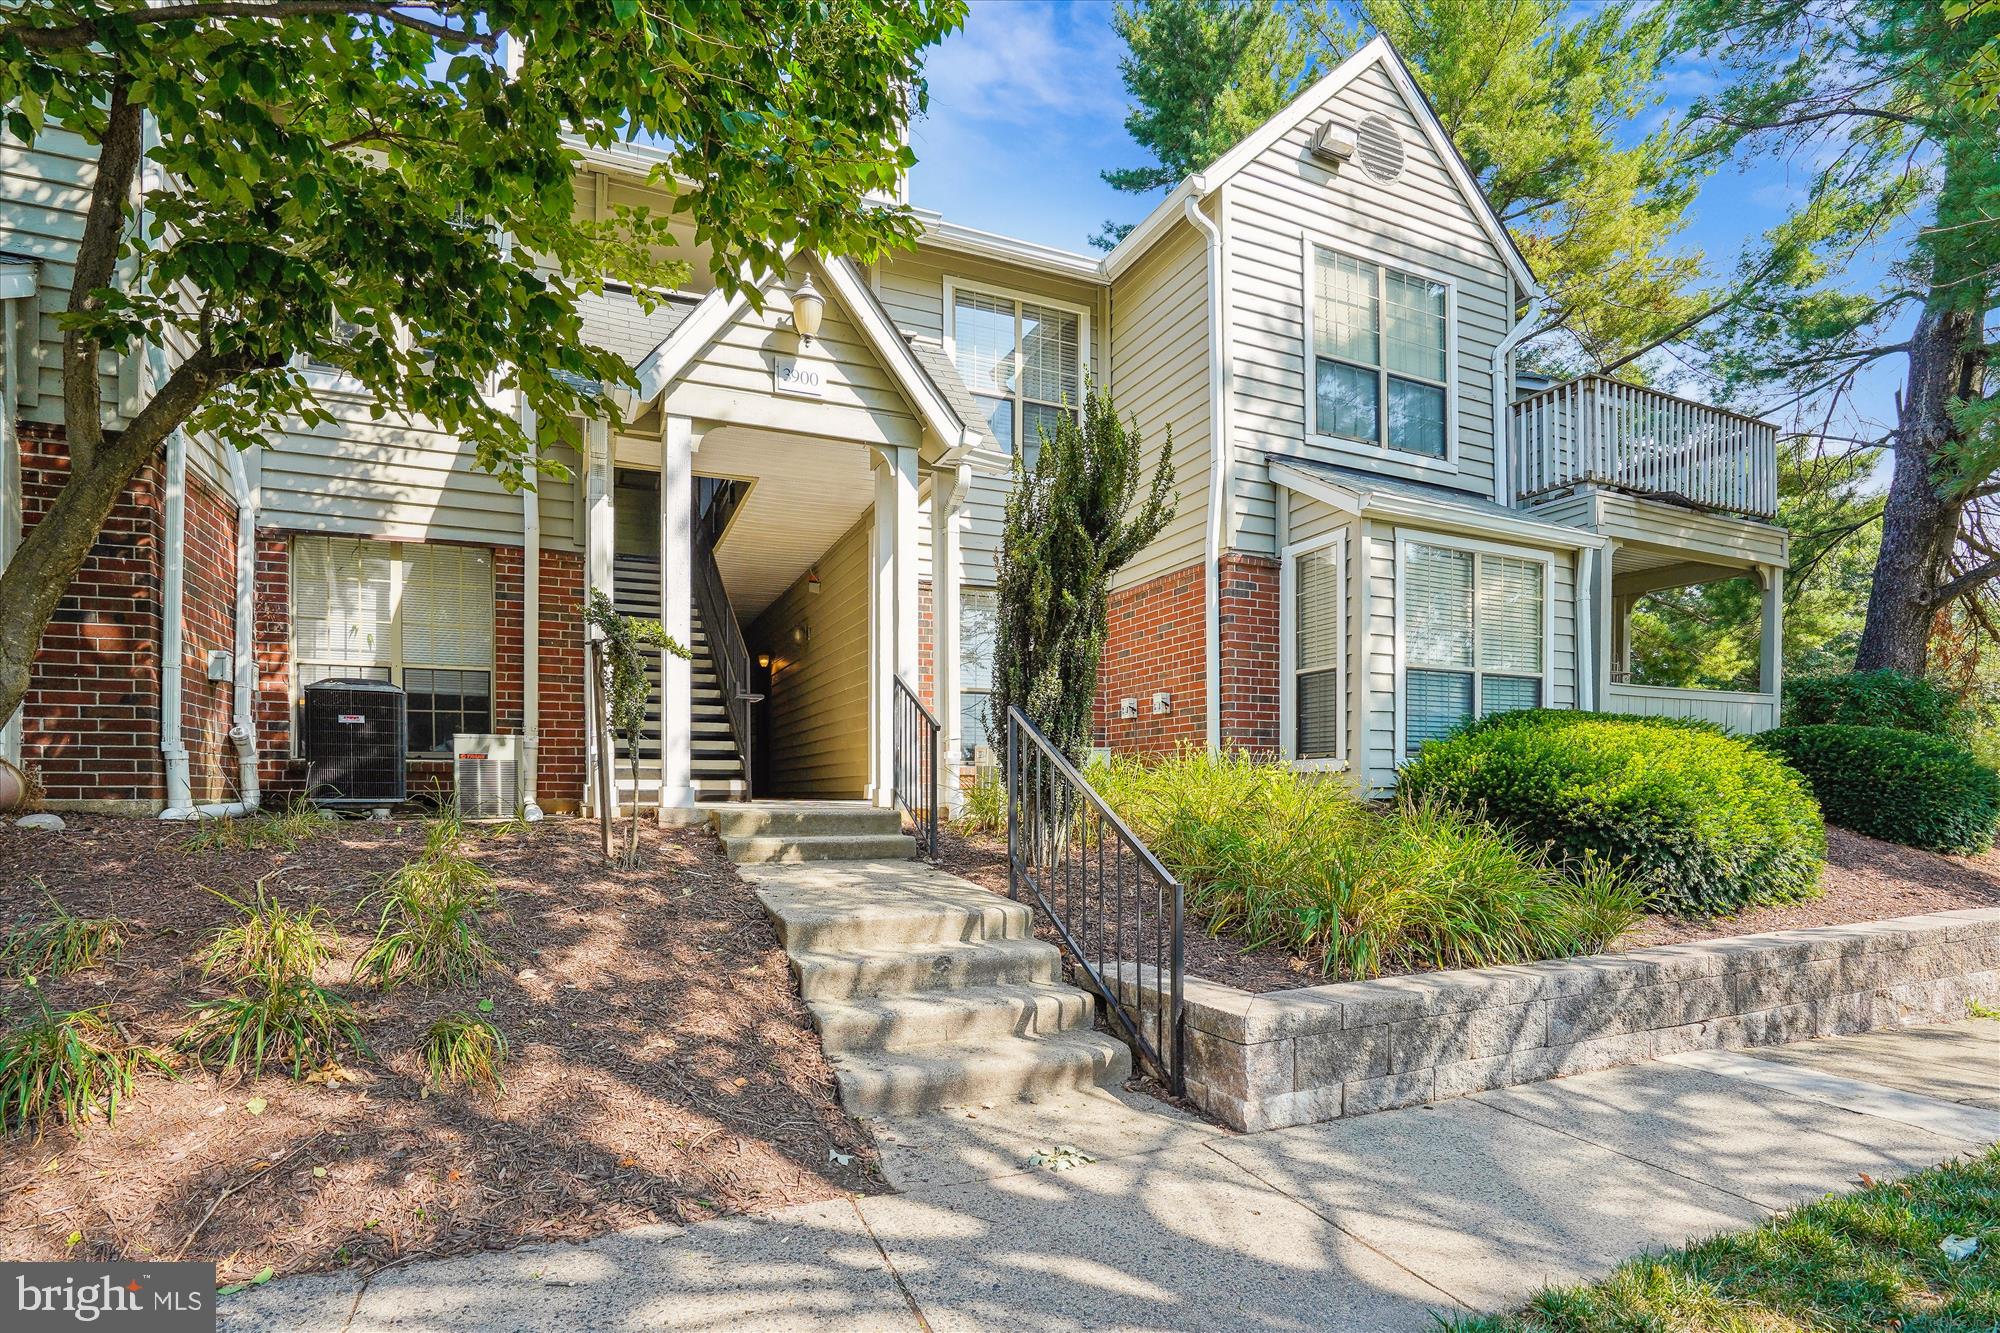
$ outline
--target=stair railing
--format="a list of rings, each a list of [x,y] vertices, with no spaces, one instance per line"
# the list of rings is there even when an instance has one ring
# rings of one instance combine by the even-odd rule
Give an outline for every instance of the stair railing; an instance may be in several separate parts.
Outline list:
[[[693,526],[691,546],[692,588],[729,724],[741,758],[746,794],[753,794],[753,706],[761,697],[752,689],[751,656],[719,571],[713,550],[736,503],[736,492],[727,487],[712,492]]]
[[[918,846],[926,859],[936,861],[938,853],[939,806],[938,793],[941,727],[935,716],[899,674],[895,680],[893,715],[893,795],[898,808],[910,817]]]
[[[1177,1096],[1185,1089],[1184,910],[1182,886],[1089,785],[1082,775],[1015,707],[1008,708],[1006,770],[1009,894],[1019,901],[1025,891],[1041,918],[1054,929],[1073,971],[1081,969],[1136,1052]]]

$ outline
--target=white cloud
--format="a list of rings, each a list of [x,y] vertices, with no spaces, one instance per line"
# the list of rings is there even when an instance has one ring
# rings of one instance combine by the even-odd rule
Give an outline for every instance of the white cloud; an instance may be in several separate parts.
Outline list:
[[[926,63],[933,115],[1032,125],[1050,114],[1119,121],[1124,111],[1123,90],[1115,68],[1121,45],[1096,13],[1025,0],[985,0],[972,6],[964,29],[943,41]]]

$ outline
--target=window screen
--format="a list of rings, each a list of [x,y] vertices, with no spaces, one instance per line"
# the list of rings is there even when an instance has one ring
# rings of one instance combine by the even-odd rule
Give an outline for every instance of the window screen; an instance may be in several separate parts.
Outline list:
[[[1294,676],[1295,756],[1302,758],[1334,758],[1344,753],[1344,650],[1342,627],[1343,592],[1337,548],[1327,547],[1300,555],[1296,560],[1294,579]]]

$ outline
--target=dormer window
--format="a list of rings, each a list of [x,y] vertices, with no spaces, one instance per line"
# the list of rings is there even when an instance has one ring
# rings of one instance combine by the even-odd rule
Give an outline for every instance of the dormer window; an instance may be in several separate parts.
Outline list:
[[[1449,363],[1451,342],[1451,291],[1447,283],[1316,246],[1311,249],[1312,279],[1313,417],[1316,434],[1434,460],[1446,460],[1450,453]]]

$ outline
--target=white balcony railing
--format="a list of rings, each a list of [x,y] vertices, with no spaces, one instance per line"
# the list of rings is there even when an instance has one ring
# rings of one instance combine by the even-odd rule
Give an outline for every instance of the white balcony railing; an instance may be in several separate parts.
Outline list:
[[[1779,701],[1776,695],[1759,692],[1663,687],[1613,683],[1606,687],[1606,708],[1609,712],[1668,718],[1696,719],[1713,723],[1736,735],[1749,735],[1776,727],[1779,721]]]
[[[1761,420],[1600,376],[1587,376],[1524,396],[1512,405],[1512,463],[1516,495],[1524,500],[1568,486],[1592,483],[1705,508],[1763,518],[1774,517],[1777,506],[1776,427]]]

